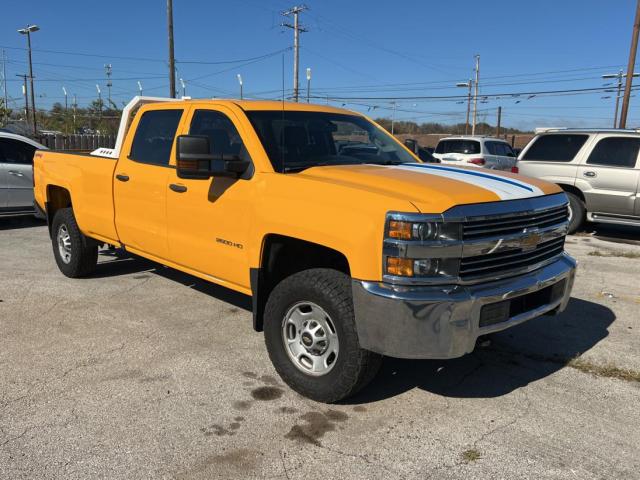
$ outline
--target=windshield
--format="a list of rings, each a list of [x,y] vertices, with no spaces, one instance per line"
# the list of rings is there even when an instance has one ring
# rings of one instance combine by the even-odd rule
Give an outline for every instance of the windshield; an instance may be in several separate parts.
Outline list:
[[[279,172],[299,171],[310,167],[324,165],[369,164],[395,164],[416,162],[415,158],[390,135],[364,118],[357,115],[341,114],[322,112],[286,111],[246,111],[247,115],[262,142],[275,170]]]

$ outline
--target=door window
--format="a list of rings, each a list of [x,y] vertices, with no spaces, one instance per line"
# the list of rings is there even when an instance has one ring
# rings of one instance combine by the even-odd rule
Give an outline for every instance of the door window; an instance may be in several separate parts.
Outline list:
[[[587,139],[589,135],[581,134],[553,134],[539,136],[525,154],[522,160],[568,162],[572,161]]]
[[[635,167],[640,146],[640,138],[626,137],[608,137],[599,141],[588,158],[586,164],[631,168]]]
[[[243,144],[242,140],[233,122],[224,114],[220,112],[211,110],[197,110],[194,114],[191,122],[189,134],[194,135],[201,135],[209,137],[210,143],[210,153],[216,157],[227,160],[231,160],[239,158],[245,160],[249,160],[247,151]]]
[[[2,138],[0,141],[0,162],[14,164],[33,165],[33,156],[36,149],[34,146],[18,140],[6,138]]]
[[[143,113],[137,127],[133,141],[129,158],[138,162],[166,166],[169,164],[171,150],[175,136],[183,111],[178,109],[172,109],[170,110],[153,110]]]

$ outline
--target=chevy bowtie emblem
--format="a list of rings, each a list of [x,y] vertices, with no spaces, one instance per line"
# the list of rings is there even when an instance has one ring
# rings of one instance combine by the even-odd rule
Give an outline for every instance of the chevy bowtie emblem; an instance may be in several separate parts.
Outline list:
[[[523,232],[527,235],[521,240],[522,251],[527,251],[534,250],[540,242],[542,238],[541,234],[535,231],[529,232],[525,228]]]

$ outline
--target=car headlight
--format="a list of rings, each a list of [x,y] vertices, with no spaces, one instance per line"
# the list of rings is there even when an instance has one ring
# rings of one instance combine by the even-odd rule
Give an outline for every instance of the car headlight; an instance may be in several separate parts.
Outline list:
[[[383,253],[383,274],[389,282],[407,282],[442,283],[455,280],[458,274],[462,247],[461,236],[461,224],[454,222],[445,222],[440,215],[430,215],[410,213],[391,212],[387,215]]]

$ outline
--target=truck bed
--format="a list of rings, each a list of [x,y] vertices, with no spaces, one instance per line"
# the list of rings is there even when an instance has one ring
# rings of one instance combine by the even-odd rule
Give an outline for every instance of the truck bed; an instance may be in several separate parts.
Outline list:
[[[38,151],[34,158],[34,187],[35,199],[41,208],[45,209],[47,203],[70,201],[79,224],[86,235],[114,244],[118,243],[114,220],[113,181],[114,170],[117,163],[116,159],[69,152]]]

